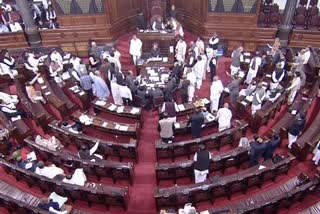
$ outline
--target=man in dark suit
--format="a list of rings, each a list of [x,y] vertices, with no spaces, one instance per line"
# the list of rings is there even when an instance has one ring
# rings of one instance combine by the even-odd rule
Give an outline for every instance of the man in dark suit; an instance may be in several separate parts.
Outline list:
[[[137,21],[137,29],[142,30],[146,30],[147,28],[147,22],[145,17],[142,11],[138,11],[140,12],[138,13],[136,21]]]
[[[201,108],[195,108],[195,110],[194,114],[190,117],[188,123],[188,127],[191,123],[191,128],[192,138],[200,138],[201,136],[202,126],[204,123],[204,117],[200,109]]]
[[[279,145],[281,141],[280,137],[277,133],[273,133],[272,137],[270,141],[266,143],[266,149],[264,155],[264,160],[267,160],[272,158],[275,150],[278,145]]]
[[[266,149],[266,145],[261,138],[259,138],[256,134],[254,137],[254,142],[253,140],[250,144],[251,151],[250,149],[250,165],[253,166],[259,164],[259,160],[262,155],[265,151]]]
[[[293,143],[295,143],[298,137],[302,132],[305,127],[306,122],[305,115],[304,113],[299,113],[296,118],[290,126],[288,130],[288,142],[289,140],[288,148],[291,149]]]
[[[182,103],[188,103],[188,86],[190,85],[190,81],[185,78],[187,77],[183,77],[183,78],[180,82],[179,89]]]
[[[164,95],[163,91],[161,90],[157,84],[154,85],[154,90],[151,91],[152,97],[154,98],[159,97],[163,97]]]

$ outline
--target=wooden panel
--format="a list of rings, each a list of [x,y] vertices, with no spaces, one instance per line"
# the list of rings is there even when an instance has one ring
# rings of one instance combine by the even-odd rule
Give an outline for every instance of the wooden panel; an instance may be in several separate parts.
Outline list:
[[[0,49],[4,48],[8,49],[15,48],[24,48],[28,47],[28,44],[24,33],[22,32],[14,32],[10,33],[1,33],[0,36]]]
[[[102,25],[107,26],[107,19],[106,15],[102,14],[103,15],[73,15],[63,16],[59,16],[59,20],[60,28],[70,28],[82,26],[89,26]]]
[[[320,41],[319,39],[320,35],[320,32],[318,31],[302,30],[298,30],[294,29],[290,39],[289,45],[292,47],[296,47],[303,48],[309,46],[318,47],[319,49],[320,45]]]

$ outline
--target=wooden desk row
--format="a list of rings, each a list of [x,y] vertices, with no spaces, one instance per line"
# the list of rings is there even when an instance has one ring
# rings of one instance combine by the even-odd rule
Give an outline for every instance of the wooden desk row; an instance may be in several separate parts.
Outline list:
[[[100,130],[100,131],[112,134],[119,135],[127,136],[131,137],[135,139],[139,139],[140,125],[139,123],[131,124],[118,123],[110,121],[108,121],[100,117],[92,115],[87,115],[92,119],[92,123],[88,126],[92,128]],[[72,114],[72,118],[76,121],[80,123],[81,123],[80,118],[83,114],[79,111],[77,111]]]
[[[142,108],[139,107],[123,106],[116,105],[109,102],[98,100],[100,99],[94,99],[96,100],[92,101],[93,108],[97,109],[104,112],[120,117],[133,119],[138,121],[141,125],[142,128],[143,126],[143,119]]]
[[[100,181],[100,177],[108,177],[112,178],[114,184],[116,180],[128,180],[132,185],[133,175],[133,163],[124,163],[112,161],[104,160],[93,162],[89,160],[84,160],[78,157],[77,154],[73,153],[62,148],[55,151],[49,149],[43,146],[37,144],[33,141],[31,137],[24,140],[28,147],[32,148],[33,150],[43,158],[60,166],[62,165],[74,170],[78,168],[83,168],[86,175],[92,175],[97,176]]]
[[[288,157],[275,164],[270,160],[264,162],[260,164],[230,175],[221,177],[215,177],[209,178],[206,182],[202,183],[187,185],[164,188],[156,188],[155,197],[157,207],[177,207],[187,203],[191,203],[195,204],[199,202],[209,200],[212,202],[217,198],[222,196],[226,196],[230,199],[233,193],[241,191],[245,193],[249,187],[258,185],[260,187],[264,181],[271,179],[274,180],[277,176],[281,175],[289,170],[291,163],[295,158],[290,154]]]
[[[303,200],[307,193],[311,193],[313,188],[319,185],[319,178],[317,177],[311,180],[310,181],[308,176],[304,174],[301,174],[292,178],[286,182],[280,185],[265,192],[256,195],[251,197],[246,198],[242,200],[230,203],[221,207],[213,208],[206,211],[201,212],[201,214],[211,214],[222,213],[227,214],[240,213],[238,214],[247,213],[276,213],[281,208],[288,208],[295,202]]]
[[[49,214],[49,212],[44,210],[37,207],[40,203],[41,202],[41,198],[37,197],[34,195],[24,192],[17,188],[1,180],[0,181],[0,200],[1,206],[5,207],[11,213],[15,212],[18,213],[24,213],[45,214]],[[63,205],[64,210],[68,210],[71,214],[75,214],[76,213],[70,205]]]
[[[297,113],[301,112],[306,113],[309,109],[316,96],[318,92],[319,85],[317,80],[317,82],[310,90],[304,91],[303,90],[299,91],[292,105],[289,109],[287,113],[277,122],[275,126],[274,126],[269,130],[268,134],[269,138],[271,136],[273,132],[278,132],[282,140],[287,138],[287,130],[292,122],[293,122],[296,116],[296,115],[291,112],[295,112]]]
[[[306,159],[309,153],[313,151],[320,139],[320,123],[319,125],[320,117],[320,113],[319,111],[317,115],[313,120],[313,121],[310,126],[297,140],[292,146],[292,149],[289,151],[294,155],[300,160],[302,160],[302,161]],[[319,103],[319,97],[318,99],[317,97],[318,101]]]
[[[60,195],[67,197],[73,201],[80,200],[87,201],[88,205],[90,206],[94,203],[104,204],[106,207],[113,206],[120,206],[127,210],[129,191],[127,187],[116,187],[93,183],[88,183],[84,186],[73,185],[52,179],[47,178],[43,176],[38,175],[28,170],[20,168],[13,164],[8,162],[3,159],[0,159],[0,165],[4,168],[7,173],[12,175],[18,180],[22,180],[26,181],[29,186],[36,186],[40,188],[43,192],[51,192],[53,191]]]
[[[114,142],[110,141],[101,140],[93,136],[90,136],[83,133],[77,134],[73,133],[66,129],[61,128],[59,125],[61,122],[55,120],[50,123],[49,126],[54,136],[61,140],[63,143],[74,144],[79,148],[84,144],[90,147],[94,146],[98,139],[100,143],[97,151],[105,156],[112,156],[119,157],[121,162],[122,158],[127,158],[135,160],[137,162],[138,158],[137,147],[138,145],[137,140],[131,139],[129,143]]]
[[[209,150],[215,148],[219,150],[222,145],[238,143],[237,141],[244,135],[245,135],[248,124],[243,120],[241,120],[236,122],[237,125],[234,127],[224,131],[215,133],[214,134],[195,139],[179,142],[175,142],[171,144],[164,144],[159,140],[156,141],[155,144],[157,159],[158,160],[162,158],[170,158],[174,159],[175,157],[187,155],[189,156],[192,155],[199,150],[199,145],[205,144]]]
[[[48,124],[54,119],[52,115],[47,112],[47,111],[40,102],[36,103],[31,102],[26,95],[25,87],[23,86],[19,80],[16,80],[15,83],[17,94],[19,98],[21,105],[32,115],[32,119],[45,130],[49,129],[48,128]]]
[[[156,176],[158,184],[160,180],[171,179],[175,180],[179,178],[185,177],[189,177],[191,180],[194,176],[194,167],[193,169],[194,161],[192,160],[182,162],[166,163],[161,164],[157,162],[155,165]],[[241,164],[249,159],[249,148],[236,147],[238,148],[233,149],[217,155],[213,154],[210,165],[209,172],[220,170],[224,171],[228,167],[236,166],[239,168]]]
[[[297,214],[319,214],[320,212],[320,202],[317,203],[302,211]]]

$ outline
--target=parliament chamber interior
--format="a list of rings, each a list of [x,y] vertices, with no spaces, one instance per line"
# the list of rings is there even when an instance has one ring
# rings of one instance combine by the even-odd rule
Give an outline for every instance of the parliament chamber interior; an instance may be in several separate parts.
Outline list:
[[[319,0],[0,0],[0,213],[114,214],[236,214],[241,213],[320,214],[320,88],[319,81],[320,31]]]

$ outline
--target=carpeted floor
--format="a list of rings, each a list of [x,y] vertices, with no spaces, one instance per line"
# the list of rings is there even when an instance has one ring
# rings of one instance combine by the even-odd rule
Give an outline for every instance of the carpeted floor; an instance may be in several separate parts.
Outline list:
[[[157,186],[156,183],[154,166],[156,161],[154,145],[155,140],[160,138],[157,128],[159,116],[157,111],[143,111],[144,122],[144,126],[141,130],[141,134],[138,151],[139,157],[138,163],[134,167],[134,176],[133,185],[129,187],[129,191],[130,199],[127,213],[120,208],[112,207],[107,211],[103,205],[93,205],[90,209],[85,201],[76,201],[73,207],[92,213],[120,214],[124,213],[137,214],[150,214],[157,213],[155,204],[154,195]],[[275,187],[301,172],[305,172],[312,176],[314,172],[315,167],[311,161],[311,155],[307,160],[303,162],[295,161],[288,174],[278,177],[275,182],[265,182],[260,190],[258,187],[250,188],[246,195],[241,193],[233,194],[231,200],[234,201],[256,194]],[[122,53],[121,60],[124,70],[129,69],[135,70],[131,62],[131,58],[128,52],[129,45],[128,40],[132,34],[128,34],[120,38],[117,44],[117,49]],[[15,186],[40,197],[49,195],[50,193],[42,194],[39,188],[35,187],[29,188],[23,181],[17,182],[12,176],[8,175],[0,167],[1,179]],[[295,213],[311,205],[319,200],[318,195],[308,195],[302,203],[296,203],[288,210],[280,210],[279,213]],[[217,73],[223,82],[226,86],[229,80],[225,74],[230,65],[230,59],[222,57],[219,61]],[[267,125],[261,128],[259,134],[263,135],[283,116],[286,111],[287,107],[283,106],[274,119],[270,121]],[[198,210],[204,210],[213,206],[220,206],[229,202],[227,198],[223,197],[216,200],[214,205],[204,202],[197,205]],[[206,79],[201,89],[196,91],[196,98],[209,97],[210,91],[210,82]],[[103,139],[113,139],[115,136],[109,136],[98,131],[90,129],[85,129],[85,132],[96,136]],[[43,130],[31,121],[26,121],[35,132],[40,134],[44,134]],[[119,118],[111,116],[102,112],[99,116],[112,120],[123,122],[123,118]],[[311,120],[313,114],[319,110],[319,103],[316,103],[311,106],[309,120]],[[174,185],[173,181],[161,181],[159,186],[164,187]],[[49,105],[45,105],[55,117],[60,117],[59,113]],[[277,153],[286,154],[288,149],[283,145],[288,142],[283,142],[282,147],[277,150]],[[177,184],[189,184],[192,182],[188,179],[178,179]],[[215,150],[211,151],[215,154],[231,149],[231,146],[224,146],[219,152]],[[233,168],[225,170],[225,174],[230,174],[235,172],[239,169]],[[186,32],[186,38],[187,42],[196,38],[192,35]],[[178,140],[189,139],[190,134],[178,136]],[[218,131],[215,127],[204,132],[204,135]],[[111,179],[102,179],[101,183],[112,185]],[[121,186],[128,185],[128,182],[120,181],[114,185]],[[182,161],[187,159],[187,157],[176,158],[176,161]],[[241,165],[240,170],[248,167],[248,163]],[[0,213],[7,213],[6,209],[0,208]],[[90,181],[96,181],[96,178],[88,176]],[[221,172],[216,172],[212,174],[221,175]],[[168,162],[172,160],[161,160],[161,162]],[[249,128],[247,135],[252,135]],[[67,149],[74,150],[72,146]],[[120,139],[124,141],[129,140],[127,139]],[[130,119],[125,121],[130,123]],[[14,93],[14,86],[12,89]]]

